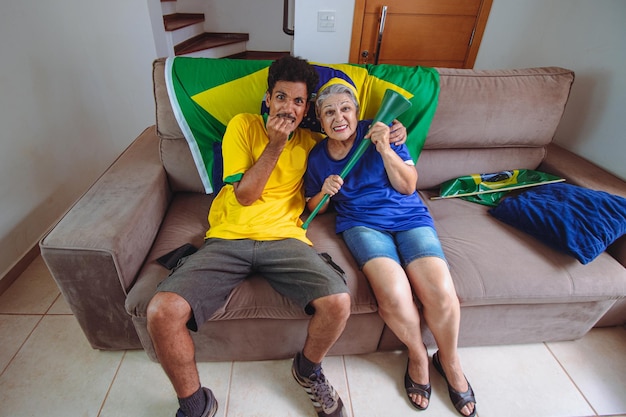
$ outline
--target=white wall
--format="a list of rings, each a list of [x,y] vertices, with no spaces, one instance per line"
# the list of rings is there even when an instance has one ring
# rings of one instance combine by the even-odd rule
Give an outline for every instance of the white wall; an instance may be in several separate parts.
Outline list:
[[[42,235],[146,126],[154,123],[154,109],[152,96],[151,63],[156,56],[146,1],[109,0],[105,1],[64,0],[52,2],[35,0],[3,1],[0,16],[0,92],[0,278],[36,243]]]
[[[592,161],[626,180],[626,1],[620,0],[591,1],[587,0],[494,0],[491,12],[475,65],[476,69],[513,68],[540,66],[559,66],[575,70],[576,76],[564,117],[555,137],[556,143]]]
[[[147,0],[149,15],[156,53],[158,57],[167,57],[173,54],[173,49],[174,47],[172,37],[168,35],[165,30],[163,18],[164,14],[173,13],[178,2],[166,2],[162,3],[160,0]]]
[[[295,27],[293,54],[314,62],[327,63],[344,63],[348,61],[349,55],[354,8],[354,0],[339,1],[333,0],[295,0],[294,29]],[[336,11],[336,32],[317,32],[317,19],[318,11]]]

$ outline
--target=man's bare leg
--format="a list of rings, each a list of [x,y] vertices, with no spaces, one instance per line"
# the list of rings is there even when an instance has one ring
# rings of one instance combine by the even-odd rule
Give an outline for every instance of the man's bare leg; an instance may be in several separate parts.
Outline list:
[[[195,347],[186,324],[191,316],[191,309],[188,303],[177,294],[169,292],[159,292],[152,299],[147,310],[148,331],[153,342],[157,357],[161,365],[171,382],[178,397],[183,398],[189,397],[199,389],[200,385],[199,376],[195,360]]]
[[[344,408],[341,399],[330,383],[326,379],[321,368],[321,362],[342,333],[350,313],[350,294],[344,293],[319,298],[311,303],[316,310],[310,321],[307,337],[302,353],[298,353],[294,359],[292,370],[293,375],[296,380],[305,390],[313,404],[318,416],[333,417],[343,417]]]
[[[304,356],[311,361],[317,363],[321,363],[323,359],[342,333],[350,314],[350,295],[346,293],[342,293],[323,297],[315,300],[310,304],[315,308],[315,312],[310,321],[308,328],[308,332],[303,351]]]

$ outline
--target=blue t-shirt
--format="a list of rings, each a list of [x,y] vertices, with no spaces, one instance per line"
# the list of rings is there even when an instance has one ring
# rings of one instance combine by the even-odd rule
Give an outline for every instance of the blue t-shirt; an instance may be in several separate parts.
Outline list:
[[[424,226],[435,227],[432,218],[417,192],[407,195],[400,193],[393,188],[385,170],[382,158],[374,145],[369,145],[362,156],[344,179],[344,184],[339,192],[330,199],[337,213],[336,232],[340,233],[354,226],[364,226],[383,231],[402,231]],[[337,161],[331,158],[327,150],[327,138],[316,145],[309,154],[305,182],[305,198],[313,197],[320,191],[324,181],[330,175],[339,174],[352,156],[365,135],[372,121],[359,121],[355,143],[346,157]],[[392,149],[405,161],[410,160],[411,156],[406,145],[391,145]]]

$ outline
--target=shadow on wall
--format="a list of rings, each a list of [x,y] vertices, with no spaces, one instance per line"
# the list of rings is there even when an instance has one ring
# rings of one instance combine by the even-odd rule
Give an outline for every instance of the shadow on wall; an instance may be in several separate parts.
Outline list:
[[[610,93],[611,73],[607,71],[595,70],[591,72],[576,73],[575,78],[563,118],[556,133],[555,141],[560,144],[570,149],[576,149],[589,140],[593,133],[598,131],[602,121],[601,116],[607,108],[608,97]]]
[[[37,248],[40,238],[59,220],[61,215],[68,209],[68,202],[73,202],[78,196],[70,195],[68,187],[60,187],[52,193],[49,197],[23,217],[8,233],[0,237],[0,293],[7,289],[23,270],[19,268],[26,268],[39,252],[32,248]]]

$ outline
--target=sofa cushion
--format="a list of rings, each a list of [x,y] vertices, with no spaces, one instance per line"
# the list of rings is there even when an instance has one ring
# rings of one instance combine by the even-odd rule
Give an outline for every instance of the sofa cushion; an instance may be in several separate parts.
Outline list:
[[[568,303],[622,298],[626,291],[626,269],[607,253],[600,254],[594,261],[584,266],[574,258],[539,241],[530,235],[500,221],[487,213],[488,207],[458,199],[432,200],[427,199],[437,192],[421,192],[421,194],[435,221],[435,225],[442,244],[462,307],[491,305]]]
[[[574,78],[574,73],[570,70],[554,67],[502,70],[482,70],[437,68],[440,76],[440,90],[438,106],[425,144],[423,149],[452,149],[517,147],[522,145],[528,147],[542,147],[551,142],[564,112]],[[511,165],[508,169],[519,168]]]
[[[439,189],[440,184],[446,181],[466,174],[470,172],[492,172],[508,170],[512,167],[516,169],[536,169],[546,154],[544,147],[521,147],[472,148],[464,149],[424,149],[416,165],[417,170],[419,174],[417,186],[418,190]]]
[[[495,218],[522,230],[549,245],[573,256],[583,264],[591,262],[614,241],[626,233],[626,198],[569,184],[560,183],[540,186],[513,197],[505,198],[500,204],[489,211]]]

